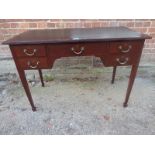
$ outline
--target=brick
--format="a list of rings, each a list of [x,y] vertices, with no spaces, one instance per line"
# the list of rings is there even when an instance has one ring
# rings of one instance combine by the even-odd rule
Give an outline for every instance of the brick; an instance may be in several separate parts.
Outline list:
[[[65,27],[68,28],[73,28],[74,27],[74,23],[65,23]]]
[[[5,35],[13,35],[18,33],[18,30],[16,29],[7,29],[7,33],[6,31]]]
[[[151,23],[152,22],[143,22],[143,27],[150,27]]]
[[[65,23],[56,23],[56,28],[66,28]]]
[[[128,27],[134,27],[134,22],[127,22],[126,25]]]
[[[37,28],[37,23],[29,23],[29,28]]]
[[[3,23],[0,23],[0,28],[3,28]]]
[[[146,22],[152,20],[150,19],[136,19],[133,21],[138,22]]]
[[[88,22],[85,22],[84,25],[85,28],[92,28],[92,23]]]
[[[50,19],[24,19],[24,22],[45,22],[49,20]]]
[[[151,26],[151,27],[155,27],[155,21],[152,21]]]
[[[153,43],[151,44],[155,43],[155,38],[151,39],[149,39],[145,41],[146,45],[148,43]]]
[[[100,22],[100,27],[107,27],[111,24],[109,22]]]
[[[115,21],[117,20],[109,19],[99,19],[96,21],[105,22]]]
[[[153,44],[151,43],[147,43],[146,45],[145,43],[145,48],[153,48]]]
[[[88,20],[86,19],[79,19],[80,22],[88,22]]]
[[[61,21],[62,22],[79,22],[79,19],[63,19],[61,20],[57,20],[57,22]]]
[[[119,23],[115,21],[110,21],[109,24],[111,26],[119,26]]]
[[[39,22],[38,24],[37,22],[37,27],[40,28],[46,28],[47,27],[47,23],[45,22]]]
[[[74,28],[84,28],[84,22],[76,22],[73,24]]]
[[[154,38],[155,38],[155,32],[154,33],[150,33],[148,34]]]
[[[61,22],[63,20],[59,19],[50,19],[49,22]]]
[[[77,28],[84,28],[84,22],[76,22],[75,24],[74,22],[74,27]]]
[[[10,23],[2,23],[1,27],[4,28],[10,28]]]
[[[7,22],[24,22],[24,19],[3,19],[2,21],[6,23]]]
[[[27,23],[19,23],[19,28],[29,28],[29,24]]]
[[[120,22],[134,22],[134,19],[117,19],[114,21]],[[115,20],[111,20],[113,21]]]
[[[4,23],[5,21],[5,19],[0,19],[0,23]]]
[[[93,22],[92,25],[92,27],[100,27],[100,22]]]
[[[13,35],[6,35],[4,36],[4,40],[5,40],[9,39],[13,37]]]
[[[8,33],[8,29],[0,29],[0,34],[2,34],[3,35]]]
[[[143,22],[135,22],[135,27],[143,27]]]
[[[10,35],[16,35],[25,31],[27,30],[25,29],[8,29],[5,34]]]
[[[150,33],[155,32],[155,28],[149,28],[148,31]]]
[[[18,28],[19,26],[19,24],[17,23],[11,23],[11,28]]]
[[[0,35],[0,41],[1,43],[4,39],[4,36],[2,35]]]
[[[47,23],[47,27],[50,28],[52,28],[50,27],[54,28],[56,27],[55,23]]]
[[[119,26],[126,26],[126,23],[124,22],[119,22]]]
[[[92,22],[90,23],[98,22],[98,20],[96,19],[81,19],[78,21],[85,22]]]
[[[147,28],[132,28],[135,30],[142,33],[147,33]]]

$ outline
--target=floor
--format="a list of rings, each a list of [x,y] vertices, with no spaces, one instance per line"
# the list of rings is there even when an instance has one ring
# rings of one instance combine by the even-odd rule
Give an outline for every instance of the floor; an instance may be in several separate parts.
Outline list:
[[[25,134],[42,135],[46,135],[50,134],[55,135],[97,135],[108,134],[112,135],[145,134],[155,134],[155,96],[154,98],[155,90],[155,72],[153,67],[143,67],[139,69],[138,73],[129,102],[129,106],[127,108],[123,108],[122,104],[123,102],[128,81],[128,77],[130,69],[128,68],[118,69],[115,84],[110,84],[111,70],[107,70],[94,68],[92,73],[87,76],[77,76],[70,78],[56,78],[56,77],[44,80],[46,87],[42,88],[38,78],[36,78],[34,83],[30,82],[29,84],[31,89],[35,104],[37,107],[37,112],[32,112],[28,101],[26,97],[20,82],[16,74],[11,72],[9,73],[4,73],[0,75],[0,134],[9,135],[21,135]],[[87,69],[81,71],[83,75],[87,73]]]

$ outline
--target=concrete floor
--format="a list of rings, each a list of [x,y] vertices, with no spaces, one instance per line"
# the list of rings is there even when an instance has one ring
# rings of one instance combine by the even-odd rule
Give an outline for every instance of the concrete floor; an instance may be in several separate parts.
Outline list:
[[[99,73],[99,69],[94,68],[92,74],[87,74],[86,69],[82,75],[89,75],[84,77],[76,75],[74,78],[55,78],[51,81],[45,83],[46,87],[42,88],[37,79],[34,87],[30,86],[35,104],[37,107],[37,112],[32,112],[28,101],[21,85],[15,74],[11,73],[10,74],[4,73],[0,77],[0,134],[52,134],[56,135],[65,134],[83,134],[89,135],[96,134],[155,134],[155,70],[151,67],[140,68],[130,97],[128,109],[122,107],[128,82],[129,68],[119,69],[117,73],[115,84],[111,85],[110,83],[111,75],[111,70],[109,71],[105,70]]]

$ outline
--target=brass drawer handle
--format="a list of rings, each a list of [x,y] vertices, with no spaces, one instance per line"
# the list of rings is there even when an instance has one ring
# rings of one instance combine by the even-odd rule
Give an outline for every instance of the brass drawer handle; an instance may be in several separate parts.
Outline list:
[[[121,45],[118,47],[122,53],[128,53],[132,48],[131,44],[130,46],[129,44],[128,49],[124,50],[123,49],[122,45]]]
[[[34,55],[37,51],[37,49],[33,49],[33,51],[31,51],[31,52],[26,49],[24,49],[24,53],[29,56],[34,56]]]
[[[37,60],[36,65],[33,66],[29,60],[27,64],[28,66],[28,67],[33,69],[37,68],[40,62],[38,61]]]
[[[73,46],[71,49],[71,50],[74,54],[79,55],[83,53],[85,48],[83,47],[81,47],[79,52],[77,52],[74,48]]]
[[[117,58],[116,60],[119,64],[123,65],[127,63],[129,60],[130,59],[126,57],[124,61],[121,61],[120,58]]]

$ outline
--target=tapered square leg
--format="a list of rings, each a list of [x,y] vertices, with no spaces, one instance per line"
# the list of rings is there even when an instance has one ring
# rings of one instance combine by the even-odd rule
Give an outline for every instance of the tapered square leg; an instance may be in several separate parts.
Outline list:
[[[115,80],[115,78],[117,66],[114,66],[113,69],[112,78],[111,83],[113,84]]]
[[[132,88],[134,83],[137,71],[138,67],[138,65],[133,65],[131,71],[129,79],[128,87],[127,90],[125,100],[123,104],[124,107],[127,107],[128,106],[128,102]]]
[[[39,74],[42,85],[42,87],[44,87],[44,83],[42,73],[41,69],[37,70],[39,71]]]
[[[21,81],[27,96],[33,111],[36,111],[36,106],[35,108],[34,104],[31,94],[28,84],[26,78],[24,70],[18,70]]]

